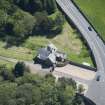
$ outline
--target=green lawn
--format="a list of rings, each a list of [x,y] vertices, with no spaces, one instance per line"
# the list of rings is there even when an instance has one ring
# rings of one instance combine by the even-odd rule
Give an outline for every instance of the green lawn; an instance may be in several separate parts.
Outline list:
[[[20,60],[26,60],[30,61],[34,58],[33,57],[37,55],[37,53],[38,49],[45,46],[50,43],[52,43],[56,45],[59,50],[66,53],[68,57],[68,59],[79,63],[87,62],[87,63],[91,64],[92,67],[93,65],[92,61],[89,55],[87,50],[82,42],[78,36],[78,34],[75,30],[70,27],[68,23],[65,23],[64,28],[62,33],[58,35],[53,38],[50,38],[50,39],[43,36],[39,36],[29,37],[20,47],[12,46],[11,48],[5,49],[4,47],[6,43],[5,43],[1,41],[0,42],[0,56],[4,56],[14,58]]]
[[[94,26],[96,29],[100,34],[105,41],[105,0],[74,0],[83,12]]]
[[[0,66],[3,66],[4,65],[8,68],[6,69],[12,70],[14,68],[15,64],[16,63],[9,62],[4,60],[0,60]]]
[[[14,46],[10,48],[6,49],[4,47],[6,43],[1,41],[0,42],[0,56],[3,56],[12,58],[20,60],[32,60],[33,57],[31,53],[32,53],[29,49],[22,47],[18,47]]]

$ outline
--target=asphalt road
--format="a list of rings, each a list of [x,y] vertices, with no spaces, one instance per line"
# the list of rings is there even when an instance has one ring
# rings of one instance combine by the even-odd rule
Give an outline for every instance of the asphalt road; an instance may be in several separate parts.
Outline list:
[[[93,54],[94,55],[97,67],[97,71],[95,79],[94,79],[89,87],[89,89],[86,95],[87,96],[91,99],[98,105],[105,105],[105,92],[104,94],[105,90],[105,46],[101,39],[99,37],[97,33],[84,17],[72,2],[71,0],[56,0],[57,3],[65,13],[72,21],[76,26],[83,36],[87,42],[89,46],[90,47]],[[99,82],[96,81],[96,78],[99,74],[101,77]],[[88,27],[91,27],[91,31],[90,31]]]

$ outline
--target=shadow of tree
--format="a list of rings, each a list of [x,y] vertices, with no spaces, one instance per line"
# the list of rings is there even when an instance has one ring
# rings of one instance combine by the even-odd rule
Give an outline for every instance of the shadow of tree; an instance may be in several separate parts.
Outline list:
[[[25,40],[29,37],[20,38],[18,37],[8,36],[8,35],[4,37],[0,37],[0,40],[7,43],[5,44],[4,48],[6,49],[11,47],[15,45],[16,46],[20,46],[23,42],[24,44]]]
[[[49,38],[54,38],[55,37],[62,32],[63,28],[62,29],[50,31],[46,30],[46,31],[41,30],[37,31],[33,31],[32,35],[30,36],[46,36],[44,37],[51,39]]]
[[[9,48],[15,45],[15,46],[19,46],[23,44],[31,35],[31,37],[38,36],[44,36],[49,39],[56,37],[61,31],[57,32],[47,32],[49,31],[44,32],[40,31],[41,32],[35,32],[34,34],[28,35],[24,35],[23,37],[10,35],[5,35],[4,33],[0,33],[0,40],[7,43],[6,44],[4,47],[5,48]]]
[[[85,95],[78,94],[76,94],[82,98],[85,105],[96,105],[92,100],[87,97],[83,96]]]

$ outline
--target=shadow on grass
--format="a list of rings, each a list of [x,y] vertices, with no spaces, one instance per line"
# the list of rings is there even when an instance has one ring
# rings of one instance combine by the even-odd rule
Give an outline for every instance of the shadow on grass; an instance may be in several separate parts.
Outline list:
[[[50,39],[55,37],[61,33],[63,29],[63,27],[59,29],[54,31],[55,30],[51,31],[47,31],[46,29],[46,31],[40,30],[35,32],[34,31],[32,36],[35,36],[33,35],[38,36],[45,36],[45,37]]]
[[[8,35],[0,32],[0,40],[7,43],[6,44],[4,47],[5,49],[6,47],[6,49],[11,47],[15,45],[15,46],[19,46],[23,44],[30,36],[32,37],[37,36],[35,37],[40,36],[44,36],[49,39],[51,39],[55,37],[60,33],[63,31],[61,30],[58,31],[60,32],[46,32],[48,31],[44,32],[40,31],[41,32],[35,32],[34,34],[30,35],[18,36]]]
[[[28,37],[21,38],[17,37],[9,36],[8,35],[4,37],[0,37],[0,40],[6,43],[4,47],[6,49],[7,49],[15,45],[16,46],[18,47],[19,46],[23,43],[25,42],[25,41]]]

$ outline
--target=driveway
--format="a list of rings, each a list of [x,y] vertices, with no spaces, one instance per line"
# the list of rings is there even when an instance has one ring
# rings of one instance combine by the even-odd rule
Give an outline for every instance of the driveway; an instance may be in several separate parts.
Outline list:
[[[63,67],[57,67],[55,68],[55,72],[58,72],[63,73],[68,75],[72,75],[74,77],[80,78],[86,80],[93,80],[96,74],[96,72],[82,68],[72,65],[69,64]]]

